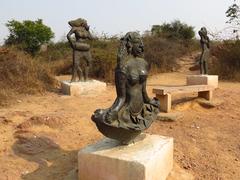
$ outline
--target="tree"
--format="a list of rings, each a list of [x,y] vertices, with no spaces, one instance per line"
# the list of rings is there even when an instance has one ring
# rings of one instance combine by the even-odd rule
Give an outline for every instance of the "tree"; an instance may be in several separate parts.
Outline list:
[[[238,4],[237,5],[236,0],[234,0],[234,1],[233,5],[230,6],[226,12],[226,17],[230,19],[227,21],[227,23],[235,25],[240,25],[240,8]]]
[[[48,43],[54,36],[54,34],[51,29],[51,28],[43,24],[42,20],[38,19],[37,21],[33,21],[27,20],[21,22],[14,20],[9,21],[6,25],[8,28],[10,32],[10,34],[6,40],[5,39],[5,44],[8,45],[16,45],[32,55],[35,55],[39,50],[42,44]]]
[[[178,20],[176,20],[170,23],[164,23],[161,25],[154,25],[151,30],[153,35],[156,35],[172,39],[180,39],[189,40],[193,38],[195,36],[194,27],[188,25]]]

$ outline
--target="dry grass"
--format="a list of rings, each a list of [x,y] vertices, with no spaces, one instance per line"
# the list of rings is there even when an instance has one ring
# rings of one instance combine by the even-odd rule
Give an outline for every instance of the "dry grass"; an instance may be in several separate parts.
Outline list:
[[[145,58],[151,66],[151,73],[168,72],[173,71],[178,68],[176,59],[199,48],[199,43],[193,40],[188,41],[178,40],[169,40],[159,37],[150,37],[144,37],[145,51]],[[114,71],[116,64],[117,48],[118,50],[119,40],[115,38],[104,40],[99,40],[89,41],[91,47],[91,51],[93,59],[90,77],[108,82],[114,82]],[[40,60],[48,63],[52,71],[56,75],[67,74],[71,74],[72,58],[72,51],[68,43],[59,42],[61,43],[51,44],[46,52],[41,53],[36,57]]]
[[[17,95],[22,94],[31,94],[42,93],[48,90],[53,90],[55,85],[55,81],[53,75],[46,64],[40,63],[34,59],[27,55],[13,48],[5,49],[1,48],[0,53],[0,88],[1,86],[0,95],[0,104],[2,105],[6,103],[6,101]]]
[[[169,40],[159,37],[153,37],[149,36],[151,37],[147,37],[144,39],[145,49],[145,59],[149,62],[151,66],[152,72],[156,73],[169,72],[174,71],[179,68],[178,66],[177,59],[182,56],[197,50],[199,48],[198,44],[199,43],[194,40],[187,41],[179,40]]]
[[[55,85],[54,75],[71,74],[72,60],[72,51],[67,42],[59,42],[61,43],[52,44],[48,47],[47,51],[41,52],[33,58],[16,49],[17,48],[0,49],[0,87],[1,85],[0,94],[0,104],[3,104],[19,94],[33,94],[45,92],[45,91],[54,89]],[[151,65],[151,73],[167,72],[172,71],[177,68],[177,64],[176,59],[181,56],[195,49],[194,43],[189,41],[190,42],[176,41],[178,40],[171,41],[157,37],[144,37],[145,49],[145,58]],[[106,40],[96,40],[89,42],[91,45],[91,51],[93,59],[90,76],[95,79],[102,80],[108,82],[114,82],[114,69],[116,65],[117,48],[119,44],[119,40],[114,38]]]
[[[219,44],[212,48],[212,53],[215,58],[213,58],[213,61],[210,67],[211,74],[218,74],[221,80],[222,79],[227,80],[240,81],[240,41],[226,41],[224,42]]]

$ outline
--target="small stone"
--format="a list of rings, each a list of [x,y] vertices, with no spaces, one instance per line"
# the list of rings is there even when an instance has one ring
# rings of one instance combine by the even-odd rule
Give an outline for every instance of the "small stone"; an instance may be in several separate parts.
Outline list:
[[[22,175],[25,175],[29,173],[29,171],[26,171],[22,172]]]

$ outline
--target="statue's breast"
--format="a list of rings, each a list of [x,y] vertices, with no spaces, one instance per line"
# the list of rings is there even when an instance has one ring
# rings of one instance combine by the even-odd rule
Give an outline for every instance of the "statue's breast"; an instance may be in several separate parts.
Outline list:
[[[132,69],[128,74],[128,81],[131,82],[129,83],[133,85],[139,83],[139,78],[140,80],[139,75],[139,74],[137,70],[136,69]]]
[[[147,75],[148,74],[147,67],[145,61],[143,61],[136,59],[132,59],[134,60],[129,60],[127,64],[127,75],[128,79],[132,85],[137,84],[135,83],[139,83],[141,84],[145,79],[146,81]]]

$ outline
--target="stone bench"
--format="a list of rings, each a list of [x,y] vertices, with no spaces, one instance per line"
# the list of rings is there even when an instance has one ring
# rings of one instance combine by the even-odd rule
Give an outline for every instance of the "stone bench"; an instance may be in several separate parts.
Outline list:
[[[155,93],[157,98],[160,100],[160,110],[165,112],[169,112],[171,109],[171,95],[174,94],[185,93],[189,93],[198,92],[198,97],[201,97],[206,99],[210,101],[211,100],[213,95],[213,91],[215,88],[214,86],[206,85],[192,85],[188,86],[176,86],[174,87],[160,86],[153,88],[153,93]]]

